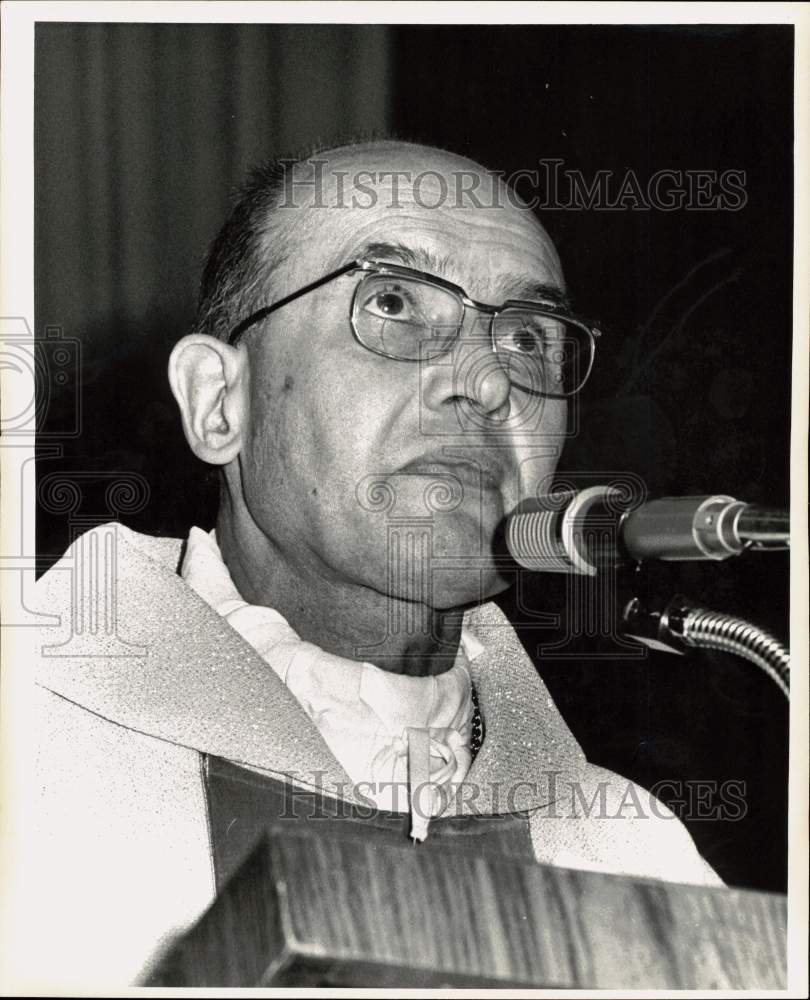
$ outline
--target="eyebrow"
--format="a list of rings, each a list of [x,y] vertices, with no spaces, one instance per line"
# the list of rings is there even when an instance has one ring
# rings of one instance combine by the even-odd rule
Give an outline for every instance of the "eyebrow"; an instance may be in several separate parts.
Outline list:
[[[441,257],[430,250],[422,247],[411,248],[399,242],[388,242],[378,241],[363,244],[356,253],[358,257],[368,257],[375,260],[392,262],[445,277],[447,273],[449,257],[445,256]]]
[[[367,258],[382,262],[396,263],[442,277],[447,278],[450,257],[437,255],[429,249],[417,246],[412,248],[398,242],[374,241],[362,245],[356,252],[357,258]],[[571,308],[570,298],[555,284],[539,282],[529,276],[508,276],[507,285],[509,292],[506,299],[513,298],[547,302],[559,307],[567,309]]]

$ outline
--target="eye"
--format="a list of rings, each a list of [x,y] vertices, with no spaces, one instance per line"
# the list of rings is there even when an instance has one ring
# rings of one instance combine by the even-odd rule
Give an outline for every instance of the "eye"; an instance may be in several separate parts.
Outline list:
[[[564,324],[557,319],[537,314],[511,312],[507,311],[497,317],[495,329],[497,345],[499,350],[533,358],[544,363],[558,364],[563,354],[566,334]]]
[[[394,292],[379,293],[375,299],[374,306],[381,312],[390,316],[395,316],[400,314],[405,307],[405,304],[402,298]]]
[[[364,300],[362,304],[363,310],[380,319],[404,322],[414,322],[420,319],[419,312],[409,292],[400,285],[393,284],[377,289]]]
[[[514,331],[511,338],[514,345],[514,349],[525,354],[532,354],[539,353],[543,340],[543,335],[542,331],[535,331],[531,329],[519,329]]]
[[[524,355],[539,356],[544,352],[547,344],[548,332],[541,324],[527,320],[523,317],[508,317],[497,324],[498,344],[501,349]]]

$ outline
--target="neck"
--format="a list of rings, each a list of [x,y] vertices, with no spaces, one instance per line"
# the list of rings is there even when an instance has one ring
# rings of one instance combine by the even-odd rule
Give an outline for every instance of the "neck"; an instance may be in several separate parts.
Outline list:
[[[303,639],[331,653],[352,659],[368,661],[391,672],[415,676],[438,675],[454,666],[459,643],[462,619],[462,610],[440,611],[418,602],[393,597],[365,586],[339,579],[302,547],[291,554],[261,532],[249,516],[239,516],[230,503],[222,503],[217,524],[217,541],[237,590],[248,603],[270,607],[279,612]]]

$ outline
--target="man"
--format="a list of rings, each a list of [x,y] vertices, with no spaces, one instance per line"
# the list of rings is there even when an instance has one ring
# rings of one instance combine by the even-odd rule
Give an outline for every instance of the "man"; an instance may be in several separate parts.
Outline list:
[[[105,527],[79,540],[40,583],[40,608],[60,621],[44,631],[37,673],[40,735],[35,786],[42,793],[32,830],[37,883],[47,888],[47,905],[33,906],[44,953],[62,980],[135,981],[161,947],[197,918],[270,820],[301,822],[318,815],[354,825],[358,835],[430,848],[450,844],[576,867],[718,884],[677,819],[639,788],[588,764],[507,622],[489,599],[510,582],[494,541],[506,514],[552,476],[566,423],[566,408],[590,370],[595,334],[568,314],[560,261],[544,229],[503,184],[466,159],[421,146],[385,142],[345,147],[256,174],[213,247],[205,270],[196,329],[176,345],[168,371],[189,445],[199,458],[221,469],[221,503],[214,533],[193,529],[185,543]],[[76,624],[94,586],[107,600],[107,627]],[[98,585],[99,566],[114,565],[114,582]]]

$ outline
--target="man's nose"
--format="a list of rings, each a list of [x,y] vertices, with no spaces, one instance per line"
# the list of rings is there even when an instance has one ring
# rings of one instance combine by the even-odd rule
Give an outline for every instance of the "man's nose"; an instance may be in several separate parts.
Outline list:
[[[512,385],[507,371],[493,348],[489,328],[489,318],[470,310],[450,352],[435,361],[435,380],[428,378],[424,393],[426,402],[435,406],[451,403],[457,406],[467,407],[495,423],[501,423],[509,417]]]

